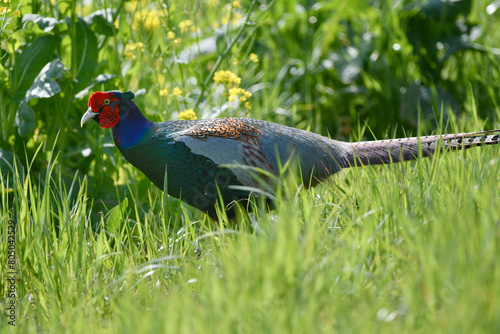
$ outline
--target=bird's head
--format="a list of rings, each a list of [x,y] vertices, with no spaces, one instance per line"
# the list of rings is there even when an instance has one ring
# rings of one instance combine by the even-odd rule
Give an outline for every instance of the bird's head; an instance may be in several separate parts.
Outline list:
[[[128,105],[135,96],[132,92],[108,91],[110,92],[96,92],[91,95],[88,104],[88,108],[81,120],[81,126],[91,119],[95,120],[102,128],[111,128],[116,126],[120,119],[121,113],[128,110]]]

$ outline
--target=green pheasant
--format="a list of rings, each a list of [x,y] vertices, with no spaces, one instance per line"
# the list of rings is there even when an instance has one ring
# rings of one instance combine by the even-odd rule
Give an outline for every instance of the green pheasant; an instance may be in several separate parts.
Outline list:
[[[313,133],[261,120],[238,118],[207,119],[187,121],[171,121],[154,123],[145,118],[133,100],[135,94],[128,92],[111,91],[94,93],[89,100],[87,112],[82,116],[81,125],[93,118],[102,128],[111,128],[116,145],[127,160],[146,175],[158,188],[163,189],[166,183],[168,193],[215,217],[216,213],[215,206],[221,196],[226,205],[236,201],[245,201],[252,195],[252,189],[261,189],[262,183],[254,176],[259,169],[278,176],[279,163],[291,160],[299,164],[304,185],[308,187],[313,186],[344,168],[367,165],[386,164],[417,159],[420,142],[423,157],[431,156],[437,149],[459,150],[477,146],[499,143],[500,130],[421,137],[351,143],[333,140]]]

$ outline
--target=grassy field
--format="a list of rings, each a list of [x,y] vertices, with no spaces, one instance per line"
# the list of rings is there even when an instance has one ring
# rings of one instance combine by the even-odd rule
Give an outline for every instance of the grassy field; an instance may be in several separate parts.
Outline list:
[[[91,91],[116,89],[137,91],[139,107],[154,121],[193,117],[243,116],[269,120],[345,140],[357,140],[499,128],[500,65],[500,14],[494,1],[459,1],[448,7],[443,2],[335,1],[314,4],[296,1],[195,1],[151,2],[147,1],[43,2],[1,2],[0,115],[0,197],[0,304],[5,311],[0,323],[0,332],[109,333],[205,332],[278,333],[352,332],[493,333],[500,332],[500,147],[483,147],[465,152],[441,154],[415,163],[348,169],[315,188],[304,190],[291,175],[282,175],[274,210],[266,211],[256,203],[253,213],[232,224],[222,217],[216,223],[197,210],[153,187],[149,180],[127,163],[113,146],[111,134],[92,123],[80,130],[79,123]],[[232,98],[233,87],[252,94],[246,99]],[[228,78],[242,79],[228,88]]]

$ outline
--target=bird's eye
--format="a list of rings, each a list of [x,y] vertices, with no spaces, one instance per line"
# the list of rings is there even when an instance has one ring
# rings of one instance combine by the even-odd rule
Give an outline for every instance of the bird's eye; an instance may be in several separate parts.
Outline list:
[[[109,105],[110,104],[110,100],[108,99],[104,99],[103,103],[106,105]]]

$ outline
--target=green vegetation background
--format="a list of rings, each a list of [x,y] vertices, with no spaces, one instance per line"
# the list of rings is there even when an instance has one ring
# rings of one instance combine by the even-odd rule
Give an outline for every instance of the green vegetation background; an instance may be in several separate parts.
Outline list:
[[[237,332],[500,332],[500,273],[499,148],[487,147],[464,153],[443,155],[416,163],[347,170],[315,189],[301,190],[294,178],[283,178],[276,210],[269,213],[256,209],[252,222],[244,217],[238,225],[217,224],[186,204],[160,193],[142,174],[128,164],[114,147],[110,131],[89,123],[82,129],[79,124],[91,92],[99,90],[132,90],[142,111],[154,122],[187,117],[241,116],[264,119],[345,140],[368,140],[420,134],[474,131],[499,127],[500,58],[500,2],[491,0],[461,1],[262,1],[38,1],[4,1],[0,3],[0,134],[1,202],[0,303],[5,310],[15,299],[16,327],[9,326],[7,315],[0,320],[0,332]],[[8,219],[16,221],[16,299],[9,298],[8,270]],[[212,78],[219,71],[242,80],[236,86],[253,95],[246,100]]]

